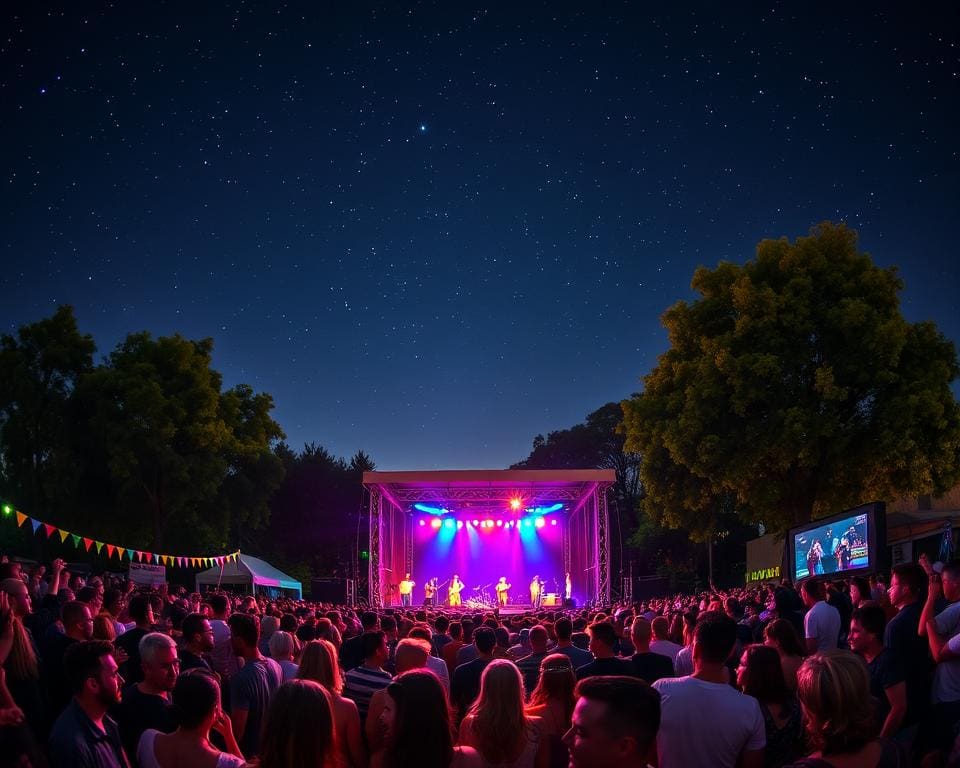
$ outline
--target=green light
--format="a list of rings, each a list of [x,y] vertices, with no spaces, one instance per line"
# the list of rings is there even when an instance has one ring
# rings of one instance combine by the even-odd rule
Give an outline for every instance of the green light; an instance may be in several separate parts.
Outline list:
[[[2,508],[3,510],[3,514],[7,516],[11,515],[13,511],[13,507],[12,506],[8,504],[4,504]]]

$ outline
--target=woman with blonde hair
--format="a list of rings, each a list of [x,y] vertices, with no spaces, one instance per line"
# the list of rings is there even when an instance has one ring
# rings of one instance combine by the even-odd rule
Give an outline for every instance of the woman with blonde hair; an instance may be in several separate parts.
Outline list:
[[[909,765],[907,756],[895,741],[877,738],[878,729],[873,708],[866,704],[871,700],[869,672],[862,658],[847,650],[830,650],[807,657],[798,672],[798,694],[805,721],[810,746],[815,750],[811,755],[792,764],[792,768],[893,768]]]
[[[331,697],[321,684],[311,680],[297,679],[282,684],[272,697],[266,719],[257,768],[341,768],[341,763],[334,724]]]
[[[507,660],[495,659],[483,669],[479,696],[460,725],[459,743],[476,749],[486,766],[508,768],[546,768],[549,757],[547,748],[541,748],[541,718],[528,716],[524,711],[522,675],[516,665]]]
[[[562,740],[563,735],[569,730],[576,698],[574,694],[576,679],[571,660],[566,654],[554,653],[545,657],[541,662],[539,680],[531,695],[525,710],[527,715],[541,718],[541,737],[548,754],[546,762],[551,768],[566,768],[569,757],[568,750]]]
[[[343,682],[334,645],[329,640],[312,640],[303,646],[296,679],[311,680],[322,685],[329,694],[333,710],[333,717],[340,753],[347,768],[367,768],[367,758],[361,735],[361,725],[357,705],[353,701],[342,696]]]

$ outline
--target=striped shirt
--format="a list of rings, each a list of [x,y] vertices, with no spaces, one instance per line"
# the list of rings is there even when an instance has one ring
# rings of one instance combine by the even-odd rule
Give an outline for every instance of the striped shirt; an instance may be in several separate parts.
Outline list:
[[[356,703],[361,723],[365,723],[372,695],[377,691],[386,688],[392,680],[389,673],[381,669],[375,669],[363,666],[359,666],[347,672],[345,676],[345,683],[342,695]]]

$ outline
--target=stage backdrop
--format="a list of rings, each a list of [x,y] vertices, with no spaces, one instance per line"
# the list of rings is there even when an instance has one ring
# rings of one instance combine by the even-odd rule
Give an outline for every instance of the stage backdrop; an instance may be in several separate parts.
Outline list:
[[[467,588],[461,593],[464,602],[476,595],[472,588],[486,586],[491,599],[495,601],[494,585],[502,575],[512,586],[510,594],[511,603],[529,603],[529,583],[535,574],[546,581],[545,592],[557,592],[562,601],[563,593],[562,518],[551,515],[542,519],[540,528],[532,518],[516,521],[500,520],[501,525],[484,526],[484,519],[458,521],[453,519],[436,520],[423,516],[413,516],[413,578],[417,584],[414,593],[414,604],[421,604],[423,597],[423,586],[431,577],[437,577],[442,584],[457,572]],[[445,603],[447,594],[445,585],[437,596]]]

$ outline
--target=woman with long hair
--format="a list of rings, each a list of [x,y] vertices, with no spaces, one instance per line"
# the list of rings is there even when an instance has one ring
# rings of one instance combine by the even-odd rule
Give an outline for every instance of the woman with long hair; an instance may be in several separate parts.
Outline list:
[[[548,753],[547,765],[551,768],[564,768],[568,765],[569,752],[562,740],[563,736],[570,728],[575,701],[574,691],[576,684],[576,678],[570,658],[564,654],[556,653],[546,656],[541,662],[539,680],[531,695],[525,710],[527,715],[541,718],[541,738]]]
[[[445,690],[436,675],[425,669],[414,669],[400,675],[386,688],[387,696],[379,718],[385,733],[384,749],[374,754],[370,768],[479,768],[483,765],[477,752],[469,747],[455,747],[449,702]]]
[[[775,649],[780,658],[782,672],[786,686],[790,691],[795,691],[797,687],[797,675],[805,655],[800,639],[792,623],[785,619],[779,618],[770,622],[764,629],[764,644]]]
[[[38,739],[43,740],[48,724],[41,691],[38,656],[30,633],[23,620],[31,614],[31,604],[26,584],[15,578],[9,578],[0,582],[0,663],[5,673],[6,686],[16,706],[22,711],[24,719]]]
[[[527,715],[524,711],[522,674],[511,661],[494,659],[483,670],[479,695],[461,724],[458,743],[476,748],[486,766],[501,766],[505,768],[545,768],[549,757],[547,748],[541,749],[541,719]]]
[[[366,768],[368,761],[362,739],[360,718],[355,702],[342,696],[343,684],[336,649],[329,640],[311,640],[302,649],[300,663],[296,676],[299,679],[311,680],[322,685],[329,694],[333,710],[333,717],[340,753],[347,768]]]
[[[834,766],[855,766],[859,768],[890,768],[910,764],[901,746],[891,740],[877,738],[878,729],[873,708],[868,705],[870,698],[869,672],[862,658],[847,650],[832,650],[816,654],[806,659],[798,674],[798,694],[803,713],[812,754],[795,762],[793,768],[830,768]]]
[[[758,700],[764,720],[767,740],[764,755],[764,768],[779,768],[800,756],[803,730],[801,713],[795,695],[788,690],[782,671],[780,657],[773,647],[755,644],[745,647],[737,671],[737,684],[743,693]]]
[[[261,746],[258,768],[340,768],[341,764],[333,718],[333,709],[329,695],[322,685],[311,680],[297,679],[282,684],[272,697],[266,719]]]
[[[141,768],[179,768],[184,765],[199,768],[239,768],[246,764],[233,733],[231,721],[221,708],[219,683],[212,673],[205,669],[197,668],[186,671],[178,677],[173,692],[173,712],[179,728],[169,735],[150,728],[143,732],[137,748],[137,760]],[[221,735],[229,751],[222,752],[212,745],[209,739],[211,729]]]

